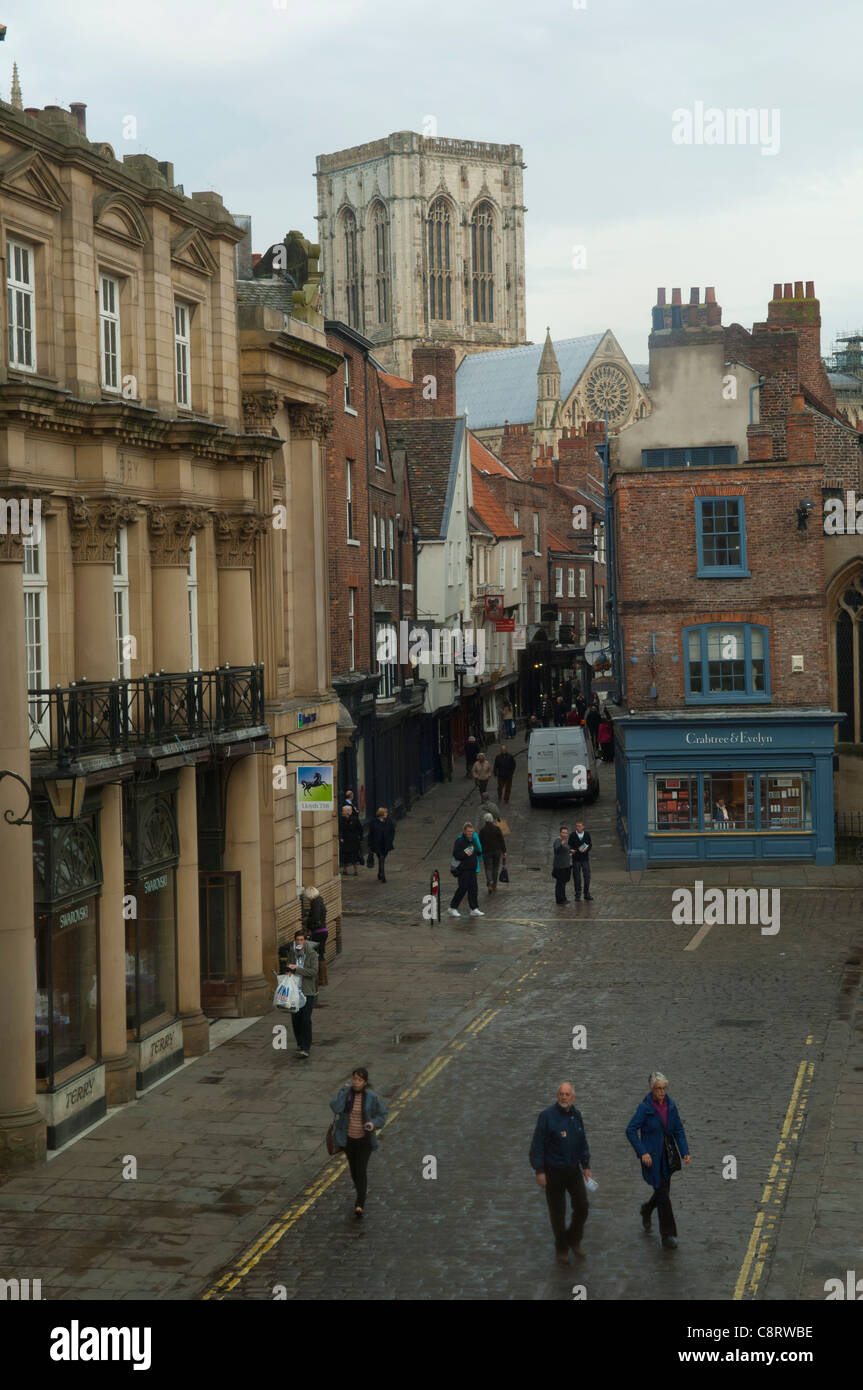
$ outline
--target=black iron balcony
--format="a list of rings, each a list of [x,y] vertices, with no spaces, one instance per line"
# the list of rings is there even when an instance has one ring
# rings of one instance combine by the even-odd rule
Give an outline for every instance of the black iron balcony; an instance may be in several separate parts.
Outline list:
[[[108,682],[79,682],[68,687],[28,690],[31,756],[52,756],[62,767],[84,756],[119,752],[161,745],[176,739],[203,737],[260,725],[264,722],[263,665],[248,667],[224,667],[209,671],[198,670],[185,673],[159,673],[127,680],[118,679]]]

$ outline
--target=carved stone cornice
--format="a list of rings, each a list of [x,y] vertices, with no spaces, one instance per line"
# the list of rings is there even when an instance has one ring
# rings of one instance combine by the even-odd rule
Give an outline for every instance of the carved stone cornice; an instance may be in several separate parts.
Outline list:
[[[332,430],[335,416],[329,407],[306,404],[293,403],[287,406],[292,437],[299,439],[314,439],[324,441]]]
[[[192,535],[202,530],[207,523],[208,513],[202,508],[185,507],[181,506],[169,507],[155,505],[147,508],[150,540],[151,564],[152,568],[171,567],[188,567]]]
[[[242,404],[244,419],[245,433],[262,434],[271,434],[275,417],[281,403],[281,396],[273,391],[263,391],[258,393],[244,392],[242,396]]]
[[[15,563],[22,564],[24,556],[23,548],[24,536],[18,532],[9,531],[0,535],[0,563]]]
[[[68,500],[68,508],[73,564],[92,563],[113,563],[118,529],[138,519],[138,509],[136,503],[115,499],[81,497]]]
[[[235,569],[252,568],[254,564],[255,543],[259,535],[264,534],[272,523],[272,517],[246,513],[232,513],[221,511],[213,514],[217,567],[221,569]]]

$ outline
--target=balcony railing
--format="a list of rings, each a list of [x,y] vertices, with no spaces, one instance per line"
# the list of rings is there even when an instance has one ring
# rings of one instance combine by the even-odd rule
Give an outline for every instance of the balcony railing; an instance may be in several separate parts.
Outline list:
[[[115,753],[163,744],[178,738],[193,738],[260,725],[264,721],[263,665],[247,667],[225,667],[210,671],[197,670],[186,673],[162,673],[131,679],[106,682],[81,682],[70,686],[29,690],[30,747],[32,756],[51,755],[63,766],[88,754]]]

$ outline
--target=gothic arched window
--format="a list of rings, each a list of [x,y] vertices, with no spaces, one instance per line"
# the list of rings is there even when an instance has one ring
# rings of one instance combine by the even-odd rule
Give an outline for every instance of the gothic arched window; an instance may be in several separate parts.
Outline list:
[[[833,708],[846,714],[845,722],[839,725],[839,740],[858,743],[863,737],[863,629],[863,573],[858,573],[839,597],[834,619],[836,674],[836,696]]]
[[[378,324],[386,324],[389,319],[389,233],[388,220],[385,208],[381,203],[376,203],[373,210],[372,223],[374,242],[375,281],[376,293],[377,315]]]
[[[343,215],[344,252],[345,260],[346,311],[348,324],[355,328],[360,328],[359,303],[359,269],[357,243],[357,224],[355,215],[348,209]]]
[[[451,229],[450,208],[444,198],[438,198],[430,209],[428,223],[428,253],[429,313],[431,319],[452,320]]]
[[[473,318],[476,323],[492,323],[494,318],[493,230],[494,226],[494,214],[490,202],[484,201],[477,205],[471,220]]]

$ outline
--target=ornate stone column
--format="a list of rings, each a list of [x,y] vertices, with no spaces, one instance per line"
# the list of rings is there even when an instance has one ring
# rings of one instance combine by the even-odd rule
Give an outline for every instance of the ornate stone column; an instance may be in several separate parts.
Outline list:
[[[68,507],[73,565],[75,609],[75,667],[77,680],[102,681],[115,679],[118,667],[115,628],[113,586],[113,567],[118,528],[136,520],[139,513],[135,504],[108,498],[80,498],[69,502]]]
[[[106,1100],[109,1107],[134,1101],[136,1093],[136,1048],[128,1041],[126,1022],[126,920],[123,913],[124,876],[122,784],[115,783],[103,786],[100,844],[103,866],[103,882],[100,919],[101,1005],[101,1040],[105,1077]]]
[[[2,887],[2,910],[0,914],[0,1155],[0,1170],[9,1171],[39,1162],[46,1153],[46,1127],[36,1103],[35,1079],[33,838],[31,826],[10,824],[6,817],[28,819],[28,792],[12,777],[0,779],[0,883]],[[10,771],[30,784],[30,764],[21,535],[0,535],[0,641],[3,653],[0,671],[0,770]]]
[[[240,1016],[264,1013],[269,1006],[269,985],[263,974],[259,770],[255,755],[239,759],[228,772],[224,862],[225,869],[241,872],[242,922]],[[215,513],[214,518],[219,597],[219,662],[237,666],[251,665],[255,658],[251,579],[256,539],[270,523],[270,519],[252,514]]]
[[[147,509],[150,539],[152,588],[153,669],[169,672],[186,672],[190,665],[190,643],[187,574],[192,535],[202,530],[207,523],[207,513],[203,508],[151,506]]]
[[[180,855],[176,878],[177,886],[178,962],[178,1007],[183,1029],[184,1056],[196,1056],[209,1052],[209,1023],[201,1009],[200,937],[196,779],[195,768],[186,766],[179,771],[179,786],[177,800],[177,817]]]
[[[292,606],[289,619],[292,647],[293,686],[297,694],[325,693],[330,683],[329,660],[328,575],[318,562],[327,552],[327,494],[323,445],[333,423],[332,410],[322,406],[291,404],[288,408],[291,433],[290,456],[290,496],[289,517],[293,579]]]

